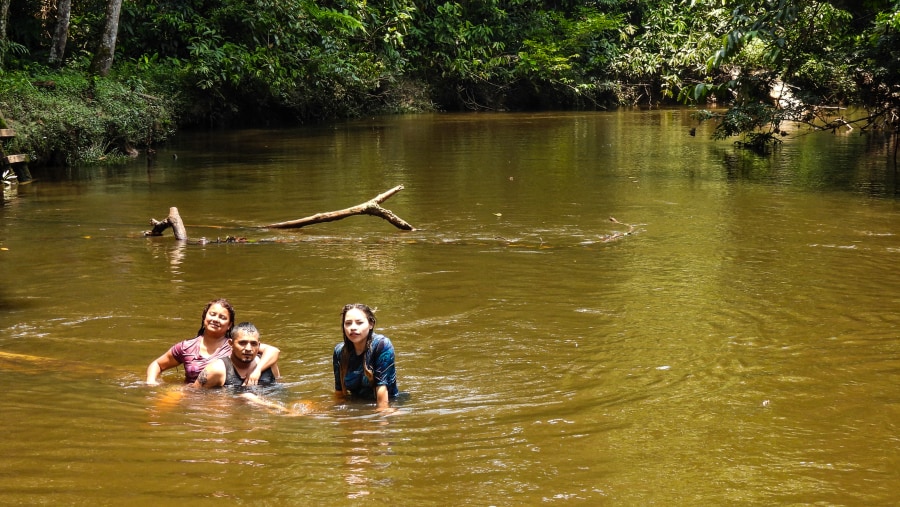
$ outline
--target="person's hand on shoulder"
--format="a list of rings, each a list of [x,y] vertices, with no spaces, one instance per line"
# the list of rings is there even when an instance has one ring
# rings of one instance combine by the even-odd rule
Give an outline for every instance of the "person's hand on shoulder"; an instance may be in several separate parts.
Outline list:
[[[253,386],[258,385],[263,369],[261,364],[257,364],[254,370],[248,375],[243,384],[245,386]]]

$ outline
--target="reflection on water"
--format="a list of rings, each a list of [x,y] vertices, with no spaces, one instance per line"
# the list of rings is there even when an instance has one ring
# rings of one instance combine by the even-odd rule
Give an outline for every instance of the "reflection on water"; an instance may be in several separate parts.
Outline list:
[[[896,174],[884,143],[854,135],[791,137],[767,160],[707,139],[704,125],[693,138],[688,110],[583,114],[445,115],[380,118],[323,128],[185,134],[160,151],[156,165],[52,173],[6,197],[0,212],[0,374],[11,435],[0,468],[0,494],[9,504],[246,503],[277,505],[346,505],[366,499],[401,505],[779,505],[891,505],[898,495],[900,346],[896,337],[898,307]],[[162,386],[141,385],[146,364],[178,340],[192,337],[205,301],[227,296],[237,308],[237,321],[253,320],[265,341],[279,346],[284,385],[262,395],[277,408],[263,408],[224,392],[197,392],[180,386],[181,372],[167,372]],[[377,306],[379,329],[395,343],[400,390],[411,393],[397,414],[386,418],[367,404],[334,400],[330,353],[340,338],[340,308],[351,301]],[[400,183],[406,187],[384,204],[418,229],[404,233],[377,217],[359,216],[297,230],[265,230],[256,226],[356,205]],[[176,242],[171,235],[146,239],[147,220],[177,205],[191,238],[247,237],[248,243]]]
[[[176,278],[181,273],[180,267],[185,258],[188,243],[184,241],[173,241],[169,238],[147,245],[153,257],[163,259],[167,261],[173,278],[173,282],[183,281]]]
[[[380,418],[358,417],[346,417],[340,420],[340,429],[344,434],[340,441],[343,448],[345,466],[341,469],[341,474],[347,486],[346,499],[353,500],[369,497],[372,493],[374,482],[379,480],[379,468],[383,469],[385,464],[379,464],[379,457],[389,455],[391,451],[390,443],[385,439],[389,437],[389,418]]]

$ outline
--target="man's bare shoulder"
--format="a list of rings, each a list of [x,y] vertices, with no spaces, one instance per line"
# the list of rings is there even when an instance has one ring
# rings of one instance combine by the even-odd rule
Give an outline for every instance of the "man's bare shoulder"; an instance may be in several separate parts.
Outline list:
[[[200,387],[210,388],[223,386],[226,379],[226,369],[224,359],[219,359],[207,365],[198,377],[196,384]]]

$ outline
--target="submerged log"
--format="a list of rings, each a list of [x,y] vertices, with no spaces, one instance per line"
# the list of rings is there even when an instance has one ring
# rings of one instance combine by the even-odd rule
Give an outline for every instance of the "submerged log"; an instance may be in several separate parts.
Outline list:
[[[601,242],[608,242],[617,240],[623,237],[628,236],[634,234],[635,230],[637,226],[634,224],[626,224],[617,220],[615,217],[609,217],[609,221],[616,224],[628,226],[628,231],[622,232],[617,231],[610,234],[605,235],[600,238]]]
[[[401,230],[414,231],[414,227],[399,217],[390,210],[383,207],[380,204],[404,188],[403,185],[399,185],[367,201],[352,207],[340,210],[320,213],[296,220],[270,224],[262,227],[267,228],[282,229],[299,228],[309,225],[333,221],[356,215],[369,215],[381,217]]]

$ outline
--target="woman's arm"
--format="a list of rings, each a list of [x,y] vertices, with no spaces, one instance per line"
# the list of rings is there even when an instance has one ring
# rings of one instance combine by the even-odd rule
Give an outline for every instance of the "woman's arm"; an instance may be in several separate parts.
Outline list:
[[[343,385],[341,379],[340,357],[343,346],[342,342],[335,347],[333,354],[333,371],[336,397],[343,397],[344,394],[343,389]]]
[[[376,410],[381,411],[386,411],[391,410],[389,403],[391,393],[390,390],[396,383],[396,376],[395,355],[393,346],[388,338],[383,337],[380,342],[379,347],[375,349],[376,355],[373,368],[374,372],[374,379],[375,387],[374,392],[376,400]]]
[[[263,371],[271,367],[276,378],[280,377],[276,364],[280,354],[280,349],[271,345],[261,343],[259,348],[260,356],[257,362],[257,367],[247,377],[243,385],[258,385],[259,379]]]
[[[265,399],[253,393],[241,393],[240,397],[253,404],[262,407],[271,413],[282,414],[289,416],[298,416],[306,414],[308,410],[305,404],[301,402],[298,407],[289,408],[279,403]]]
[[[179,363],[170,350],[149,364],[147,371],[146,384],[158,384],[160,374],[164,371],[171,368],[176,367]]]
[[[376,406],[376,410],[381,411],[390,410],[388,387],[384,385],[380,385],[375,388]]]

